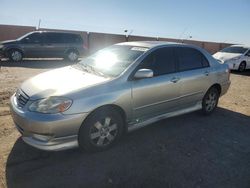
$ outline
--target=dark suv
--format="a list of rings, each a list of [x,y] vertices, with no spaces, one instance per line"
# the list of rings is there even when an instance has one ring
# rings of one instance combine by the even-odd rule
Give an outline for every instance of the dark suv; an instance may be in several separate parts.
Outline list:
[[[41,31],[34,31],[23,36],[15,40],[8,41],[4,41],[0,43],[0,56],[7,58],[13,61],[20,61],[24,58],[54,58],[58,57],[59,58],[63,58],[67,59],[71,61],[76,61],[79,56],[83,55],[85,50],[84,43],[82,37],[78,34],[61,32]]]

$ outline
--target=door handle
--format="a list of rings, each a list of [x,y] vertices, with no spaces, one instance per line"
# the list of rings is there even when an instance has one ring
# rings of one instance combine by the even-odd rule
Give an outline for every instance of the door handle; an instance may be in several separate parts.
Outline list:
[[[209,71],[205,71],[204,73],[206,77],[207,76],[209,75]]]
[[[181,79],[178,77],[173,77],[171,80],[171,82],[176,83]]]

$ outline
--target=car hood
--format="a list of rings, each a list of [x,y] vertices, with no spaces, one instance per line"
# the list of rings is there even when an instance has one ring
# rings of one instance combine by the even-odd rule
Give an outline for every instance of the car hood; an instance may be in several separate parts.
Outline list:
[[[10,44],[14,44],[18,41],[14,40],[8,40],[4,41],[1,41],[0,44],[3,45]]]
[[[67,94],[93,86],[104,82],[110,79],[111,78],[107,78],[88,73],[77,69],[70,66],[62,68],[61,68],[50,71],[43,73],[40,74],[26,81],[21,85],[21,89],[29,96],[31,100],[34,100],[51,96],[64,96]]]
[[[231,59],[242,55],[243,54],[237,53],[228,53],[222,52],[218,52],[216,53],[212,56],[216,59],[218,59],[222,61],[223,62]]]

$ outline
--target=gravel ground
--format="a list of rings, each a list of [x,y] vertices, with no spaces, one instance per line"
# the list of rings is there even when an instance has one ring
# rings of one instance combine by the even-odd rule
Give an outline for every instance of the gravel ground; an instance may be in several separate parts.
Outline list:
[[[65,61],[25,61],[21,63],[14,63],[0,62],[0,170],[0,187],[92,187],[186,187],[206,187],[211,188],[250,187],[250,87],[250,70],[241,75],[234,71],[231,75],[232,84],[227,94],[220,99],[219,108],[210,116],[203,116],[197,112],[161,121],[126,135],[111,149],[104,152],[91,154],[78,151],[77,149],[58,152],[46,152],[35,149],[23,143],[19,134],[15,129],[9,112],[8,101],[10,96],[22,81],[38,73],[55,68],[68,65]]]

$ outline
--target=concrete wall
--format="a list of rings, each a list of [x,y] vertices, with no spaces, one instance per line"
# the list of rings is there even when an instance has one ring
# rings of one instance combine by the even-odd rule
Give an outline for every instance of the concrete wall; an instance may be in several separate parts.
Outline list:
[[[166,38],[147,37],[143,36],[131,36],[127,37],[124,35],[109,34],[103,33],[98,33],[92,32],[88,33],[84,31],[61,30],[43,28],[39,29],[41,30],[56,31],[62,31],[69,32],[78,33],[82,36],[84,41],[85,41],[85,46],[88,47],[90,53],[92,53],[100,49],[113,44],[128,41],[154,41],[158,40],[160,41],[175,42],[193,44],[201,47],[205,49],[212,54],[232,44],[222,43],[209,42],[201,41],[189,40],[185,40]],[[4,25],[0,25],[0,41],[6,40],[15,39],[27,33],[35,30],[37,28],[33,27],[23,26]]]

